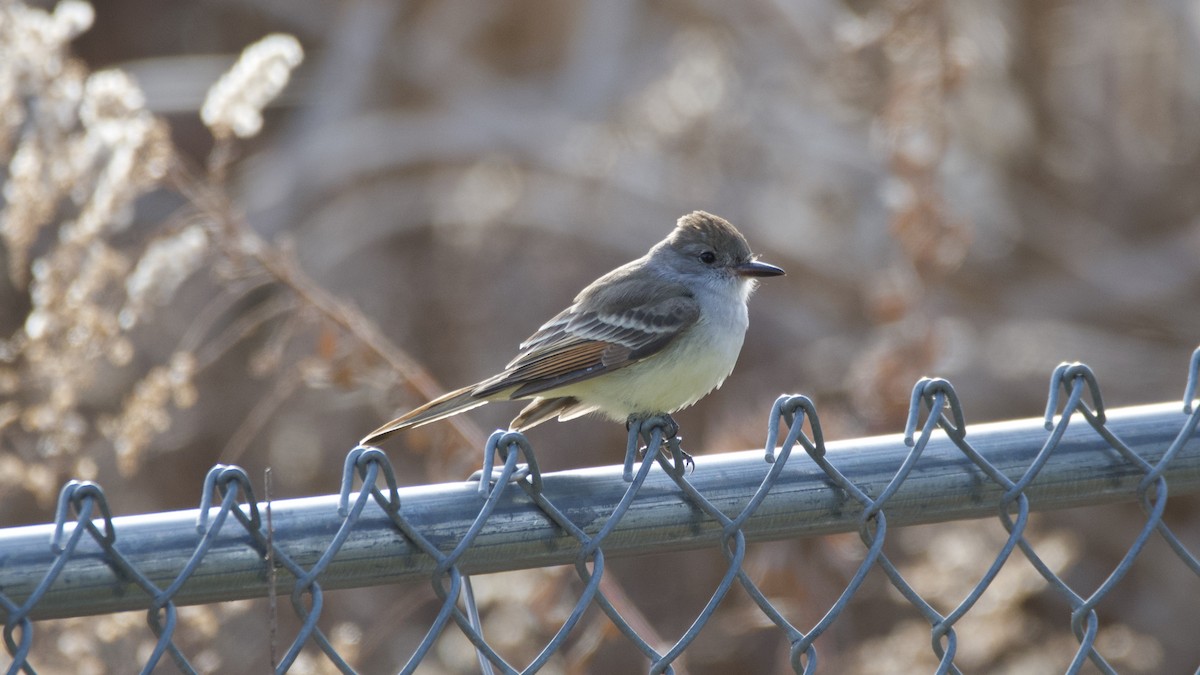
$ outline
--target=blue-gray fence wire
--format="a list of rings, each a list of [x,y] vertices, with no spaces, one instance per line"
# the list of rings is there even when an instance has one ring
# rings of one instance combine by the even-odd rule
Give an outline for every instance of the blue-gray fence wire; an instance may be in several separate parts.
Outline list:
[[[401,488],[386,456],[374,447],[355,447],[346,458],[340,495],[270,502],[260,504],[244,470],[219,464],[208,472],[197,510],[113,518],[100,485],[72,480],[61,491],[53,524],[0,529],[0,602],[10,673],[36,673],[38,620],[143,609],[156,642],[143,663],[145,673],[170,660],[187,674],[197,670],[176,643],[179,606],[278,594],[289,599],[300,625],[275,667],[286,672],[305,648],[316,648],[342,672],[355,672],[319,626],[326,590],[429,580],[441,604],[419,645],[397,671],[415,672],[445,630],[459,630],[475,646],[482,672],[535,672],[561,651],[586,610],[597,606],[648,663],[649,673],[664,673],[696,639],[731,589],[739,586],[787,639],[795,672],[817,672],[818,652],[813,642],[844,614],[869,571],[877,567],[928,623],[939,672],[957,672],[955,623],[969,612],[1012,556],[1027,558],[1067,607],[1078,646],[1067,672],[1078,672],[1089,662],[1101,672],[1116,672],[1096,646],[1099,621],[1095,608],[1122,580],[1151,537],[1161,537],[1189,570],[1200,578],[1200,562],[1162,519],[1168,495],[1200,492],[1200,410],[1195,403],[1200,359],[1199,348],[1192,355],[1182,407],[1177,402],[1105,411],[1095,375],[1083,364],[1063,364],[1053,371],[1045,419],[971,425],[969,435],[957,394],[946,380],[922,378],[914,387],[904,435],[826,443],[814,404],[805,396],[781,396],[771,409],[764,451],[699,456],[692,467],[669,420],[652,419],[630,429],[625,466],[542,474],[529,441],[519,433],[498,431],[487,441],[483,470],[464,483]],[[686,632],[667,648],[647,642],[600,588],[607,560],[614,557],[718,546],[728,562],[724,576]],[[483,632],[471,590],[470,575],[562,564],[573,565],[584,588],[561,626],[531,662],[516,666],[497,653]],[[800,628],[760,590],[743,565],[748,542],[858,531],[864,547],[861,563],[844,590],[816,625]],[[988,569],[957,606],[943,614],[923,598],[882,551],[889,527],[983,517],[997,518],[1009,535]],[[1114,570],[1092,591],[1074,589],[1035,551],[1026,535],[1030,511],[1138,500],[1146,521]]]

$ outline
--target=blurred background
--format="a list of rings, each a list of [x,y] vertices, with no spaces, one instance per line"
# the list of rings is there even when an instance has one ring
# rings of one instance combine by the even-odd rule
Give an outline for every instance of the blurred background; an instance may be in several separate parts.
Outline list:
[[[117,67],[137,79],[149,110],[166,121],[178,156],[200,174],[213,163],[214,139],[197,114],[209,87],[247,45],[274,31],[296,35],[306,55],[256,137],[225,148],[219,188],[243,222],[347,308],[356,308],[443,390],[496,373],[523,339],[596,276],[645,252],[689,210],[706,209],[738,225],[756,252],[789,273],[764,283],[751,301],[751,324],[739,365],[722,389],[677,416],[688,451],[701,455],[762,446],[770,403],[783,392],[812,396],[830,439],[901,431],[912,385],[923,374],[952,380],[971,423],[1042,415],[1049,373],[1060,361],[1083,361],[1095,369],[1109,407],[1177,400],[1200,330],[1200,3],[1192,1],[760,0],[745,2],[422,1],[104,0],[70,50],[91,71]],[[216,461],[235,461],[257,477],[271,467],[274,499],[334,492],[345,452],[367,431],[422,400],[395,370],[314,316],[297,289],[253,282],[216,245],[196,271],[126,335],[133,352],[77,388],[70,407],[82,426],[74,445],[46,446],[22,412],[46,395],[16,359],[0,373],[10,416],[0,428],[0,525],[47,522],[58,485],[81,473],[106,487],[117,515],[195,507],[204,471]],[[1124,672],[1190,672],[1200,660],[1193,629],[1200,581],[1160,545],[1147,550],[1119,591],[1101,606],[1102,650]],[[1029,564],[1009,564],[976,624],[960,629],[960,667],[977,672],[1061,672],[1075,650],[1066,604],[1045,589]],[[932,669],[927,627],[875,571],[847,614],[818,643],[824,672],[921,672]],[[324,623],[364,673],[397,668],[426,629],[432,595],[420,588],[333,593]],[[801,627],[814,624],[845,586],[863,552],[856,535],[752,546],[751,573]],[[895,531],[888,551],[947,612],[984,571],[1004,540],[998,522]],[[612,571],[651,623],[672,643],[705,603],[725,564],[717,547],[708,552],[612,562]],[[1041,516],[1033,526],[1075,588],[1094,589],[1115,565],[1144,520],[1132,504]],[[424,427],[386,444],[404,484],[464,479],[479,463],[480,431],[505,426],[520,406],[494,404],[470,413],[468,422]],[[787,642],[735,591],[685,660],[686,673],[787,672]],[[564,572],[550,569],[491,581],[491,615],[516,662],[526,661],[557,627],[554,611],[579,593]],[[101,421],[120,414],[146,373],[192,344],[213,345],[190,381],[195,395],[121,459]],[[214,672],[260,672],[267,665],[258,603],[188,609],[189,635]],[[537,428],[529,434],[545,470],[619,463],[625,440],[622,426],[589,419]],[[145,193],[110,243],[117,251],[137,251],[189,208],[187,195],[165,183]],[[94,619],[58,622],[68,672],[85,662],[102,673],[144,619],[137,616],[98,648]],[[553,672],[638,672],[645,667],[618,635],[552,663]],[[33,302],[10,259],[0,295],[0,330],[16,344]],[[471,672],[477,667],[464,639],[446,635],[427,672]],[[1175,497],[1167,520],[1196,549],[1200,526],[1194,497]],[[55,218],[47,218],[30,258],[54,247]],[[649,563],[664,571],[653,583],[634,572]],[[213,337],[249,325],[234,341]],[[301,666],[324,672],[318,655]]]

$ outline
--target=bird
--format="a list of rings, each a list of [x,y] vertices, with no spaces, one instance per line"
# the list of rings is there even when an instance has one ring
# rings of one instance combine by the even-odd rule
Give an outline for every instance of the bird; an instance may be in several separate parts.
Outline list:
[[[569,305],[519,345],[518,354],[498,374],[435,399],[379,427],[359,441],[363,445],[375,445],[405,429],[431,423],[495,401],[532,399],[510,423],[510,431],[524,431],[557,416],[562,422],[595,412],[629,427],[634,421],[669,415],[698,401],[723,383],[735,367],[748,325],[747,303],[760,278],[781,276],[785,271],[754,256],[745,237],[727,220],[701,210],[680,217],[670,234],[642,256],[606,273],[583,289]]]

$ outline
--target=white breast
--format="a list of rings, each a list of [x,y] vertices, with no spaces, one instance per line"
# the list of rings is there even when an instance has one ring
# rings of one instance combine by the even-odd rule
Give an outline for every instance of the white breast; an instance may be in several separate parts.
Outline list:
[[[718,288],[707,288],[696,296],[700,306],[700,318],[685,333],[657,354],[643,361],[602,376],[547,393],[556,396],[575,396],[615,421],[623,422],[632,414],[671,413],[691,405],[722,384],[732,371],[742,346],[748,321],[745,299],[749,291],[743,280],[734,279]]]

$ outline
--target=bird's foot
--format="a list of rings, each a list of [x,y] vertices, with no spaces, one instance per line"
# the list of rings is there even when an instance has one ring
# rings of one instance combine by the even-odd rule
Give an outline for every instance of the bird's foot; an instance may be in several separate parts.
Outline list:
[[[694,470],[695,462],[692,456],[680,447],[679,424],[668,414],[645,416],[632,415],[627,419],[626,428],[630,435],[630,445],[634,446],[639,436],[647,445],[637,445],[636,456],[639,461],[645,461],[648,445],[652,440],[653,429],[660,429],[661,435],[658,450],[666,460],[674,463],[678,470],[684,468],[689,472]],[[631,480],[632,457],[627,457],[626,468],[626,479]]]
[[[695,462],[692,455],[681,448],[677,448],[678,456],[676,461],[682,461],[688,473],[694,471],[695,467]]]
[[[634,414],[628,417],[625,425],[627,431],[632,431],[636,425],[639,434],[648,441],[650,433],[656,426],[662,430],[664,438],[673,438],[678,436],[679,426],[670,414],[660,414],[647,416]]]

